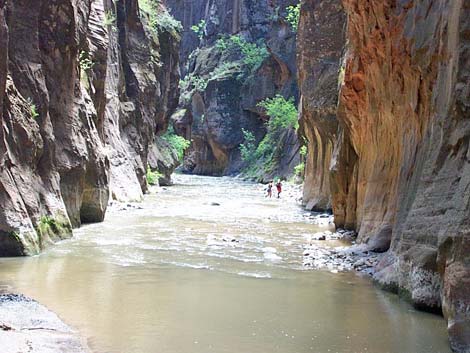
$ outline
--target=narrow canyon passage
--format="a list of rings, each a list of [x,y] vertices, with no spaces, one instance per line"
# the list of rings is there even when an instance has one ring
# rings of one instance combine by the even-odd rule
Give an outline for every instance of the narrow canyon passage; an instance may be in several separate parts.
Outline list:
[[[321,229],[292,199],[264,199],[262,185],[232,179],[176,175],[176,185],[146,196],[144,203],[125,211],[111,210],[103,223],[83,227],[76,231],[74,238],[64,241],[35,257],[0,259],[1,286],[33,297],[50,308],[85,337],[93,351],[99,353],[139,352],[194,353],[345,352],[404,353],[449,352],[445,321],[438,316],[416,311],[396,296],[384,292],[373,286],[368,279],[352,273],[334,273],[302,269],[302,255],[307,236]]]

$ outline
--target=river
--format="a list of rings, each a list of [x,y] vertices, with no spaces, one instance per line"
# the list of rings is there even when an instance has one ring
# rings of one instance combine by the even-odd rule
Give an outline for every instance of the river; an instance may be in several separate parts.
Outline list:
[[[141,207],[123,211],[116,210],[109,212],[104,223],[85,226],[75,232],[74,238],[60,243],[37,257],[0,259],[0,283],[9,290],[18,291],[34,298],[47,306],[84,335],[95,353],[284,353],[323,352],[414,353],[449,352],[445,323],[441,317],[417,311],[394,295],[384,292],[372,285],[370,280],[353,273],[336,273],[302,269],[302,252],[308,235],[321,230],[293,200],[265,199],[262,186],[229,178],[216,178],[176,175],[176,185],[147,196]]]

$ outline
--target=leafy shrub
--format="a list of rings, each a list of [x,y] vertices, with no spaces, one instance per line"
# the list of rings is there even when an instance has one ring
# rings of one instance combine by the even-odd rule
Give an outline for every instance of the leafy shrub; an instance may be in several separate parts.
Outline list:
[[[195,92],[201,92],[201,93],[205,91],[210,80],[199,76],[191,75],[193,74],[188,74],[184,79],[180,80],[179,85],[181,92],[180,98],[180,102],[184,102],[189,103],[192,97]]]
[[[195,90],[199,92],[205,92],[203,91],[207,88],[208,80],[203,78],[199,76],[192,76],[191,82]]]
[[[198,24],[191,26],[191,30],[198,36],[199,40],[202,40],[204,36],[205,26],[206,28],[206,22],[205,20],[201,20]]]
[[[93,61],[89,58],[89,54],[88,53],[84,51],[80,51],[79,56],[79,63],[81,70],[85,71],[85,72],[91,69],[94,65]]]
[[[39,241],[42,242],[43,236],[48,234],[50,235],[54,234],[58,235],[62,235],[70,232],[69,225],[63,221],[54,218],[49,216],[42,216],[39,221],[36,227],[37,233],[38,231]]]
[[[299,153],[301,157],[305,157],[307,155],[308,149],[307,151],[307,146],[303,145],[305,146],[301,146],[300,151]]]
[[[306,163],[302,162],[300,164],[295,167],[294,168],[294,174],[300,177],[303,176],[305,168],[305,164]]]
[[[250,74],[254,73],[262,64],[265,59],[269,56],[269,53],[266,46],[264,42],[260,41],[257,43],[253,43],[249,42],[245,39],[239,35],[233,35],[228,37],[226,36],[219,38],[216,42],[216,46],[221,52],[225,52],[230,54],[239,52],[243,55],[241,61],[247,70]]]
[[[270,118],[267,124],[267,133],[257,146],[253,134],[250,132],[242,130],[244,137],[244,142],[240,146],[240,151],[243,159],[248,165],[246,170],[248,174],[255,175],[260,168],[266,172],[271,172],[276,165],[276,161],[280,156],[280,152],[282,148],[280,144],[282,134],[285,129],[298,127],[297,118],[297,110],[292,98],[287,100],[279,94],[272,98],[268,98],[258,104],[258,105],[266,110],[266,113]]]
[[[150,167],[151,166],[147,166],[146,180],[149,185],[158,185],[158,181],[163,175],[157,171],[152,171]]]
[[[157,0],[139,0],[139,8],[142,12],[148,16],[149,25],[152,30],[158,33],[158,31],[166,31],[176,37],[179,37],[180,33],[183,29],[181,22],[175,19],[161,3]]]
[[[286,100],[282,95],[277,95],[273,98],[268,98],[257,104],[266,110],[266,114],[270,117],[268,124],[268,130],[273,131],[277,130],[281,128],[287,128],[291,127],[298,128],[298,112],[294,102],[293,98]]]
[[[286,8],[287,14],[286,18],[287,22],[291,25],[292,30],[297,33],[300,16],[300,11],[301,5],[299,2],[299,4],[295,6],[293,5],[289,6]]]
[[[183,29],[181,22],[177,20],[166,10],[164,11],[160,11],[156,16],[157,25],[161,28],[164,29],[170,33],[174,35],[178,35]]]
[[[168,142],[172,148],[176,150],[178,157],[179,160],[182,161],[184,157],[184,153],[189,146],[190,146],[191,142],[187,140],[183,137],[178,135],[174,132],[173,128],[169,128],[166,133],[161,137]]]
[[[240,145],[240,151],[242,160],[250,164],[254,162],[256,159],[256,153],[257,149],[255,137],[253,133],[247,130],[243,129],[242,128],[242,132],[244,137],[244,143]]]
[[[39,112],[38,114],[37,108],[32,99],[30,98],[29,97],[26,101],[27,105],[28,105],[31,116],[33,119],[37,119],[39,116]]]

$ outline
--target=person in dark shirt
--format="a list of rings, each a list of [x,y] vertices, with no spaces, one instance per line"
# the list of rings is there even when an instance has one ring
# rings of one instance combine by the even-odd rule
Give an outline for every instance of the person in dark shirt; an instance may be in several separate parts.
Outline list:
[[[269,182],[267,189],[267,193],[266,197],[272,198],[270,197],[272,197],[272,193],[273,183],[271,182]]]

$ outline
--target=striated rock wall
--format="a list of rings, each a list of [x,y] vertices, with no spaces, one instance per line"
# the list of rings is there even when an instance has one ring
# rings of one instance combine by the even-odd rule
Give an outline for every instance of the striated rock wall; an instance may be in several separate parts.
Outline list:
[[[204,81],[204,85],[197,90],[190,84],[183,88],[178,112],[174,118],[177,132],[193,142],[185,157],[184,169],[195,174],[222,175],[238,173],[244,165],[240,156],[239,146],[244,140],[242,129],[252,132],[259,143],[266,132],[265,123],[267,118],[257,104],[262,100],[279,94],[298,100],[296,77],[295,44],[295,34],[284,19],[286,7],[297,1],[264,1],[228,0],[224,1],[202,0],[193,1],[167,0],[167,4],[176,18],[183,23],[184,30],[182,40],[181,59],[186,80],[197,78]],[[228,55],[217,48],[217,40],[222,36],[239,35],[250,43],[264,43],[270,52],[256,72],[243,75],[238,68],[226,64],[240,61],[240,55]],[[299,145],[294,130],[284,134],[280,146],[284,153],[279,152],[279,159],[271,172],[261,177],[268,179],[274,176],[287,176],[292,174],[294,166],[299,164]],[[200,40],[190,27],[195,25],[205,20],[204,34]]]
[[[470,134],[468,119],[469,47],[468,39],[470,6],[469,1],[378,1],[342,0],[347,23],[345,53],[341,60],[340,32],[328,42],[329,48],[320,40],[308,41],[309,21],[316,24],[312,30],[322,31],[322,18],[314,10],[332,6],[333,1],[305,1],[302,7],[299,61],[299,74],[302,98],[302,126],[311,147],[304,194],[314,207],[328,208],[330,201],[337,226],[355,229],[359,232],[358,240],[372,250],[388,252],[378,267],[375,279],[390,289],[397,291],[425,310],[442,311],[447,320],[451,345],[456,352],[470,352],[470,265],[469,191],[470,175],[468,158]],[[314,63],[307,58],[322,54],[326,47],[329,56],[335,60],[334,66],[340,81],[339,97],[333,90],[328,94],[328,84],[320,94],[315,90],[325,82]],[[332,118],[325,119],[327,110]],[[309,79],[316,83],[307,85]]]
[[[409,297],[416,306],[431,310],[441,307],[448,324],[449,335],[452,348],[458,352],[470,352],[470,230],[468,221],[470,193],[470,166],[468,156],[469,151],[470,127],[468,120],[470,56],[468,32],[470,27],[470,1],[431,1],[426,4],[417,4],[403,9],[403,36],[414,39],[409,45],[410,68],[418,71],[413,85],[409,87],[407,101],[414,103],[414,114],[408,111],[408,122],[414,129],[403,132],[401,146],[403,153],[398,179],[398,192],[396,213],[393,225],[391,249],[386,260],[382,263],[376,279],[386,285],[397,288]],[[405,71],[409,81],[413,76]]]
[[[178,76],[178,40],[161,31],[157,35],[145,26],[136,0],[128,0],[115,3],[107,0],[68,0],[40,1],[24,0],[0,1],[0,256],[34,254],[55,241],[71,236],[71,230],[84,222],[101,221],[104,217],[109,197],[122,201],[139,199],[146,190],[145,175],[149,148],[153,143],[155,134],[167,128],[168,116],[174,108],[177,94],[174,89]],[[161,52],[161,57],[151,60],[153,55]]]
[[[330,167],[332,160],[334,146],[338,136],[338,121],[336,115],[338,100],[338,72],[340,71],[341,59],[345,42],[345,29],[346,17],[340,0],[319,1],[315,0],[304,0],[301,4],[301,12],[297,42],[297,56],[299,85],[301,93],[300,106],[300,121],[301,131],[307,141],[307,152],[303,198],[303,202],[308,210],[327,210],[332,208],[331,197]]]

